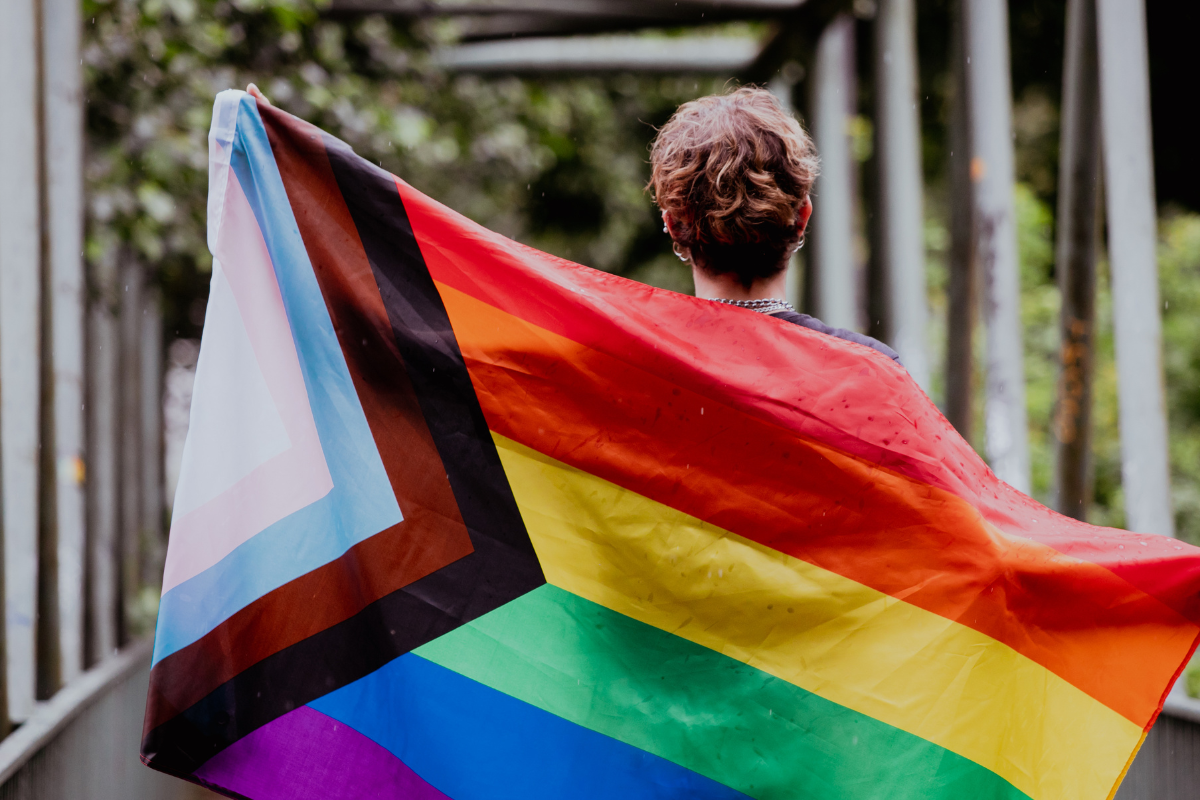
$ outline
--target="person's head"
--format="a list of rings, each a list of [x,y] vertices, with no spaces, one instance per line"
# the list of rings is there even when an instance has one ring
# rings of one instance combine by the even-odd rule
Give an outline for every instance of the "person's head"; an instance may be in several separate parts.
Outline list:
[[[788,258],[800,241],[811,209],[809,193],[818,171],[818,159],[810,137],[769,91],[745,86],[725,94],[704,97],[681,105],[656,137],[651,153],[652,174],[649,185],[681,257],[690,257],[695,267],[712,276],[731,275],[747,290],[758,280],[773,278],[786,269]]]

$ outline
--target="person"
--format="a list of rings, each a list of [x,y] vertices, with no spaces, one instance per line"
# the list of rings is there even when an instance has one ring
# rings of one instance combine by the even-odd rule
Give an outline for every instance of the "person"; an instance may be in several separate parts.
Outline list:
[[[768,90],[745,86],[727,93],[707,96],[682,104],[657,134],[651,149],[651,177],[648,186],[662,214],[665,232],[670,235],[676,256],[690,264],[697,297],[754,310],[783,321],[873,348],[900,363],[898,355],[886,345],[866,335],[830,326],[811,316],[796,312],[786,298],[786,272],[791,255],[803,246],[806,227],[813,210],[811,189],[820,164],[811,138]]]

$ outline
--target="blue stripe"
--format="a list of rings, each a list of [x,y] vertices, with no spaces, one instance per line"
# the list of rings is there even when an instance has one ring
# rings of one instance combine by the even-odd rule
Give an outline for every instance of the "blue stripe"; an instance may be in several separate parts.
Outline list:
[[[320,441],[334,486],[324,498],[284,518],[242,544],[216,565],[165,593],[161,601],[155,644],[154,663],[202,637],[235,612],[269,592],[341,556],[352,546],[401,521],[402,515],[364,413],[292,211],[266,132],[253,100],[244,95],[239,109],[231,163],[266,241],[285,306]]]
[[[665,759],[563,719],[410,653],[352,684],[312,702],[309,706],[350,726],[389,750],[436,788],[456,800],[658,800],[685,798],[728,800],[747,798],[743,794]]]

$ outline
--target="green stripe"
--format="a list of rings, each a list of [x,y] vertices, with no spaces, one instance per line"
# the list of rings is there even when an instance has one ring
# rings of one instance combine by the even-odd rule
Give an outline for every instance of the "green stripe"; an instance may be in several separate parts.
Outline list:
[[[620,614],[548,584],[414,651],[424,658],[561,717],[667,759],[757,798],[810,798],[814,800],[856,800],[860,798],[976,800],[1028,797],[988,769],[930,742],[832,702],[736,660]]]

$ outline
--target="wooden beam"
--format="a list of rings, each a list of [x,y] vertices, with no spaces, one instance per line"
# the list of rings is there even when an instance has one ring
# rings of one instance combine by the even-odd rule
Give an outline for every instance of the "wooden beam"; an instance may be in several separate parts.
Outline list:
[[[898,353],[912,377],[928,392],[930,369],[926,340],[927,308],[926,296],[921,145],[917,90],[916,20],[915,0],[880,0],[874,24],[875,107],[879,185],[878,195],[879,266],[883,281],[888,323],[887,340]]]
[[[1098,192],[1100,157],[1099,96],[1095,0],[1068,0],[1067,13],[1058,188],[1056,266],[1062,301],[1060,367],[1054,429],[1056,455],[1055,506],[1061,513],[1085,521],[1091,497],[1091,417],[1094,350]]]
[[[652,37],[614,35],[609,36],[548,38],[474,43],[441,48],[433,52],[433,61],[445,69],[464,72],[600,72],[604,71],[737,73],[753,63],[761,48],[757,39],[750,37],[720,36]]]
[[[1000,478],[1027,495],[1031,490],[1020,309],[1020,293],[1014,197],[1014,167],[1007,3],[1002,0],[963,0],[972,155],[971,172],[977,228],[977,258],[983,276],[985,317],[988,329],[986,440],[990,466]]]
[[[1098,47],[1106,206],[1118,379],[1122,472],[1127,528],[1143,532],[1174,536],[1161,347],[1161,326],[1156,253],[1157,228],[1150,121],[1150,100],[1144,0],[1097,0]]]
[[[813,213],[810,225],[811,237],[807,252],[811,262],[805,292],[810,312],[832,326],[850,329],[859,328],[859,309],[854,241],[855,175],[850,146],[848,123],[855,110],[856,73],[854,51],[854,19],[846,14],[840,14],[826,27],[819,38],[810,83],[811,132],[821,160],[821,172],[814,187]]]

